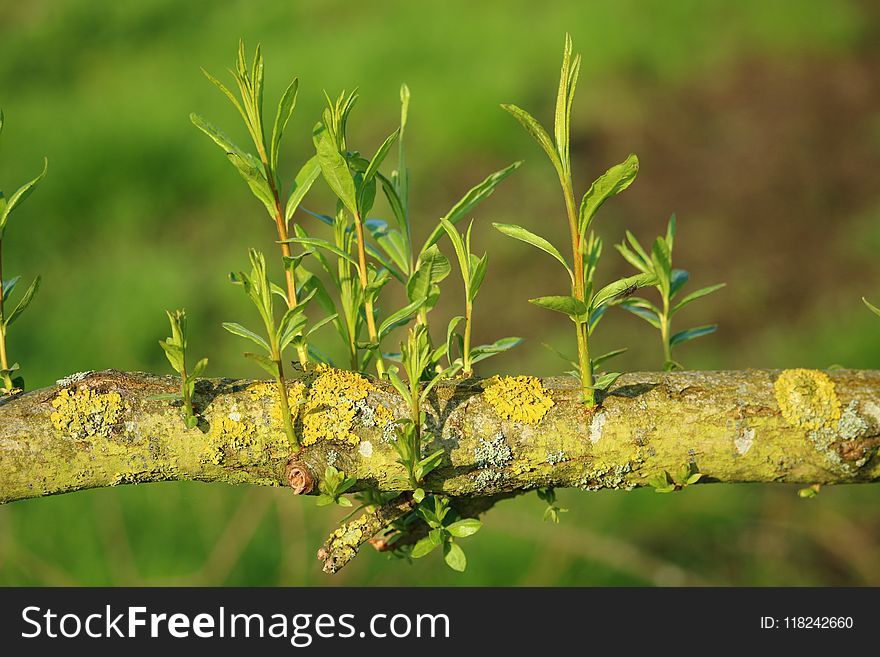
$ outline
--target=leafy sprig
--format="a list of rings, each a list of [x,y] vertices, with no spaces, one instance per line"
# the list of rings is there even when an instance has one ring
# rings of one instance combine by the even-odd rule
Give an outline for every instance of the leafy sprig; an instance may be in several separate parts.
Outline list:
[[[284,201],[282,178],[277,170],[282,137],[296,105],[299,83],[297,77],[291,81],[279,100],[271,134],[267,140],[263,117],[264,63],[260,46],[256,48],[251,64],[247,62],[244,43],[240,40],[237,60],[234,70],[230,70],[239,93],[238,97],[223,83],[206,71],[205,75],[224,95],[241,115],[256,151],[256,155],[237,146],[223,133],[202,117],[194,113],[190,115],[191,121],[220,147],[245,181],[254,195],[263,205],[275,225],[285,269],[286,289],[282,293],[291,309],[301,302],[300,295],[308,294],[309,290],[298,289],[299,261],[293,258],[288,238],[293,217],[310,188],[321,173],[316,157],[310,158],[297,172]],[[304,368],[308,362],[308,347],[304,339],[295,343],[299,359]]]
[[[695,463],[689,462],[681,466],[678,471],[672,474],[664,470],[656,474],[648,479],[648,484],[652,486],[657,493],[666,493],[678,491],[698,482],[704,475],[699,472]]]
[[[432,552],[438,547],[443,546],[444,561],[450,568],[459,572],[465,571],[467,564],[466,555],[455,539],[465,538],[474,534],[482,528],[482,522],[474,518],[467,518],[454,520],[455,516],[447,500],[440,496],[434,496],[421,503],[417,512],[429,527],[429,533],[414,545],[410,554],[411,558],[421,558]],[[428,504],[432,499],[433,505]]]
[[[416,500],[420,501],[425,495],[422,485],[425,477],[440,465],[445,451],[439,449],[423,457],[422,451],[424,428],[424,418],[421,409],[435,385],[458,371],[462,365],[457,363],[440,371],[429,372],[429,366],[440,359],[429,343],[427,326],[417,324],[409,329],[407,340],[401,343],[401,364],[407,378],[406,383],[400,378],[396,365],[388,369],[388,376],[392,384],[405,401],[409,409],[410,417],[399,420],[393,445],[398,454],[398,461],[406,470]],[[437,349],[445,349],[445,345]],[[425,376],[427,381],[423,384]]]
[[[7,345],[7,335],[10,327],[31,304],[40,286],[41,276],[36,276],[14,307],[10,311],[9,306],[13,292],[21,280],[19,276],[9,279],[4,279],[3,274],[2,246],[6,226],[13,211],[31,194],[47,173],[48,160],[44,158],[44,165],[40,174],[16,190],[8,199],[0,192],[0,385],[0,394],[14,394],[24,388],[24,378],[15,374],[20,371],[20,364],[10,363]],[[0,109],[0,134],[2,134],[4,123],[4,115]]]
[[[468,377],[473,374],[473,364],[504,352],[520,344],[523,339],[516,337],[503,338],[490,345],[481,345],[471,349],[471,339],[474,302],[485,277],[488,264],[488,252],[481,257],[474,255],[471,248],[471,233],[474,222],[471,222],[464,236],[460,235],[454,225],[443,217],[439,222],[452,243],[458,261],[464,288],[465,304],[465,315],[455,317],[450,321],[447,332],[447,357],[451,365],[459,363],[463,375]],[[457,334],[455,330],[460,321],[464,321],[464,335]],[[453,359],[453,343],[457,343],[460,355],[459,359]]]
[[[294,431],[286,386],[283,362],[283,351],[298,339],[304,339],[322,325],[333,318],[327,318],[304,333],[308,322],[303,308],[313,295],[302,298],[297,306],[289,307],[280,321],[276,324],[273,299],[274,292],[268,277],[264,255],[251,248],[249,255],[251,266],[250,273],[241,272],[230,276],[232,282],[241,285],[256,308],[264,324],[265,338],[237,323],[226,322],[222,325],[227,331],[250,341],[259,346],[266,355],[246,351],[245,356],[253,361],[273,377],[276,381],[279,403],[285,432],[291,445],[298,448],[299,443]]]
[[[179,393],[155,396],[154,399],[182,400],[184,423],[190,429],[197,427],[199,421],[193,409],[193,398],[196,380],[201,377],[208,365],[208,359],[204,358],[198,361],[190,372],[186,367],[187,326],[185,309],[173,312],[166,311],[171,327],[171,336],[159,342],[165,354],[173,369],[180,375],[181,385]]]
[[[319,483],[319,489],[320,493],[317,498],[317,506],[325,506],[331,504],[336,504],[343,507],[352,507],[352,502],[347,498],[342,496],[357,483],[357,478],[346,477],[344,472],[340,471],[332,465],[328,465],[325,470],[324,477]]]
[[[638,288],[652,284],[655,278],[644,274],[618,280],[595,291],[594,276],[602,245],[591,229],[596,212],[606,200],[627,188],[637,176],[638,160],[634,154],[608,170],[593,183],[583,196],[578,210],[575,201],[570,159],[570,122],[572,103],[580,68],[580,55],[572,56],[572,42],[567,34],[556,104],[553,139],[531,114],[514,105],[502,105],[541,146],[556,171],[562,188],[570,235],[572,254],[571,262],[549,241],[522,227],[510,224],[493,224],[500,232],[530,245],[554,257],[565,269],[570,281],[571,294],[563,296],[547,296],[530,300],[536,305],[565,314],[575,323],[578,357],[578,372],[585,402],[589,407],[596,404],[595,391],[607,389],[618,378],[619,373],[609,373],[597,379],[594,375],[595,361],[590,356],[590,335],[609,305]]]
[[[674,359],[672,351],[674,347],[699,337],[713,333],[717,328],[716,324],[700,326],[672,333],[672,320],[674,315],[693,302],[724,287],[724,283],[703,287],[675,301],[677,296],[689,279],[689,272],[673,268],[672,256],[676,230],[676,218],[673,214],[668,221],[665,235],[657,237],[649,254],[630,231],[626,231],[626,241],[615,247],[628,262],[645,275],[653,275],[656,279],[655,287],[658,291],[661,301],[660,307],[641,297],[630,297],[619,303],[622,307],[643,319],[660,332],[663,347],[664,371],[671,371],[681,368],[681,364]]]

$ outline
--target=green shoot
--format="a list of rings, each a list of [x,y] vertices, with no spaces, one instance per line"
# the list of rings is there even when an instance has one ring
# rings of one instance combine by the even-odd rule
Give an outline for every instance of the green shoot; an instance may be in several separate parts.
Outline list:
[[[433,509],[428,508],[427,501],[420,504],[418,512],[430,529],[427,535],[415,543],[410,554],[411,558],[420,558],[425,556],[442,545],[445,563],[451,568],[459,572],[466,570],[467,562],[464,552],[455,539],[473,535],[482,528],[482,522],[474,518],[468,518],[451,521],[454,516],[450,516],[451,509],[447,500],[439,496],[433,496]]]
[[[319,483],[319,487],[320,493],[317,498],[317,506],[325,506],[334,503],[343,507],[352,507],[352,502],[347,498],[341,496],[358,482],[356,478],[346,477],[344,472],[337,470],[334,466],[328,465],[325,470],[324,478]]]
[[[474,301],[484,280],[488,263],[488,252],[479,258],[471,252],[471,233],[473,222],[471,222],[463,239],[451,222],[441,217],[441,225],[451,240],[457,257],[463,281],[465,298],[464,333],[462,337],[455,332],[456,325],[463,319],[456,316],[450,323],[447,333],[447,357],[452,365],[453,363],[451,351],[452,342],[458,342],[461,355],[461,372],[466,377],[471,377],[474,363],[504,352],[520,344],[523,340],[514,337],[504,338],[491,345],[481,345],[471,350],[471,338]]]
[[[718,325],[706,325],[672,333],[672,319],[674,315],[692,302],[725,287],[723,283],[702,288],[687,295],[676,302],[676,297],[689,278],[688,271],[672,268],[672,255],[676,229],[676,219],[674,215],[669,219],[665,236],[657,237],[650,254],[644,250],[632,233],[626,231],[626,241],[615,247],[628,262],[645,275],[656,276],[655,286],[661,298],[660,307],[642,298],[630,297],[619,303],[622,307],[640,317],[660,331],[663,348],[664,370],[671,371],[682,368],[681,364],[674,360],[672,351],[675,346],[715,331]]]
[[[256,198],[261,201],[275,225],[285,270],[286,282],[285,297],[289,308],[295,308],[300,301],[297,283],[298,261],[293,259],[288,239],[291,221],[295,212],[321,171],[315,157],[304,164],[294,178],[286,201],[282,201],[282,184],[278,169],[279,150],[283,134],[295,107],[298,89],[298,79],[294,77],[279,101],[270,139],[267,141],[263,117],[264,66],[260,46],[257,46],[251,65],[247,65],[244,44],[240,40],[236,67],[231,72],[239,92],[238,99],[228,87],[203,69],[205,76],[226,96],[242,117],[257,154],[244,151],[198,114],[190,114],[191,121],[220,147],[245,181]],[[305,368],[308,363],[308,351],[306,341],[299,341],[296,347],[300,363]]]
[[[41,277],[37,276],[14,307],[10,311],[8,304],[11,300],[11,296],[21,277],[15,277],[8,280],[3,278],[3,270],[2,249],[4,232],[12,211],[25,200],[46,175],[48,163],[44,158],[44,166],[42,172],[35,178],[23,185],[7,200],[0,190],[0,385],[0,394],[11,395],[24,389],[24,378],[13,375],[21,369],[19,363],[10,363],[7,345],[7,335],[10,327],[30,305],[40,285]],[[4,122],[4,113],[0,109],[0,134],[2,134]]]
[[[875,315],[880,316],[880,308],[877,307],[868,302],[866,298],[862,296],[862,300],[868,309],[872,311]]]
[[[185,310],[177,310],[173,313],[166,311],[171,327],[171,336],[159,342],[173,369],[181,376],[181,393],[155,396],[154,399],[166,399],[181,400],[183,404],[183,415],[186,427],[192,429],[198,425],[198,419],[195,414],[192,403],[196,381],[204,372],[209,361],[205,358],[197,362],[191,373],[187,370],[186,361],[187,333]]]
[[[578,352],[578,371],[585,404],[590,407],[596,404],[595,390],[607,390],[620,374],[610,373],[598,378],[594,377],[595,362],[590,355],[590,334],[608,306],[630,291],[654,283],[653,276],[641,275],[616,281],[594,292],[594,275],[602,244],[591,230],[592,222],[597,211],[606,200],[627,188],[635,178],[638,171],[638,159],[632,154],[622,163],[611,168],[594,182],[583,196],[579,210],[575,202],[569,150],[571,109],[581,61],[579,54],[573,57],[571,39],[567,34],[566,39],[555,113],[555,128],[553,140],[533,116],[515,105],[502,105],[542,147],[556,171],[562,188],[571,241],[572,261],[570,265],[559,250],[545,239],[519,226],[507,224],[494,224],[499,231],[549,254],[565,267],[571,286],[571,294],[567,296],[549,296],[531,300],[533,304],[565,314],[574,322]]]
[[[410,417],[400,421],[396,431],[394,446],[399,456],[398,461],[406,470],[416,501],[421,501],[425,494],[422,485],[425,477],[440,465],[444,453],[442,449],[434,451],[426,457],[422,457],[423,433],[423,415],[421,408],[434,386],[443,379],[453,375],[460,367],[459,363],[438,372],[430,373],[428,368],[439,359],[429,342],[427,326],[417,324],[409,328],[408,339],[401,343],[401,353],[400,360],[407,377],[406,384],[400,379],[395,366],[388,369],[389,380],[405,401],[409,409]],[[422,385],[424,376],[429,376],[427,383]]]
[[[250,274],[242,272],[230,277],[233,282],[242,286],[256,308],[263,322],[267,339],[237,323],[224,323],[223,327],[229,332],[249,340],[259,346],[267,355],[257,354],[248,352],[244,355],[253,361],[273,377],[276,382],[284,430],[291,445],[299,449],[299,442],[294,432],[283,366],[283,352],[289,346],[303,333],[307,323],[303,308],[312,296],[300,299],[297,306],[289,307],[276,327],[273,303],[273,291],[267,275],[265,259],[263,255],[252,248],[249,252],[251,267]]]
[[[555,489],[551,488],[538,488],[536,491],[539,498],[548,504],[542,517],[545,522],[549,521],[559,525],[560,519],[560,514],[568,511],[568,509],[560,507],[556,505],[557,498]]]
[[[681,490],[692,484],[696,483],[702,478],[703,474],[698,472],[695,462],[690,462],[685,464],[675,473],[671,475],[665,470],[649,478],[648,483],[654,488],[656,493],[667,493]]]

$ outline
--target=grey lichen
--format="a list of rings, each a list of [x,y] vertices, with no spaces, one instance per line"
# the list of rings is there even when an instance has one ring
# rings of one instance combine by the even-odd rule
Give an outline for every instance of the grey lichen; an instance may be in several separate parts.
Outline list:
[[[505,440],[503,433],[498,432],[491,441],[481,438],[478,445],[474,449],[475,464],[480,468],[494,467],[498,468],[502,467],[513,459],[513,452]]]
[[[837,429],[838,435],[844,440],[853,440],[866,434],[869,429],[868,423],[858,414],[859,404],[857,400],[853,400],[848,405],[841,415]]]
[[[564,450],[561,449],[553,452],[548,452],[546,458],[546,462],[551,465],[555,465],[566,461],[567,459],[566,455]]]

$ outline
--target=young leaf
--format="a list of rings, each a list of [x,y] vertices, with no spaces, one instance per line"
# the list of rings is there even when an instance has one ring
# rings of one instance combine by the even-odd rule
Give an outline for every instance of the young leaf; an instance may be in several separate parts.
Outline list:
[[[317,157],[323,175],[331,189],[353,215],[358,215],[357,196],[354,181],[346,159],[338,150],[329,131],[325,129],[320,134],[316,142]]]
[[[564,266],[572,281],[574,280],[574,274],[566,261],[558,249],[545,239],[517,225],[498,223],[493,223],[493,225],[499,232],[531,245],[547,253],[555,258]]]
[[[674,346],[699,337],[710,334],[716,331],[718,325],[706,325],[685,330],[677,333],[670,337],[670,346]]]
[[[41,281],[41,277],[37,276],[27,290],[16,306],[4,321],[4,326],[7,327],[11,325],[24,311],[30,304],[39,288]]]
[[[672,312],[674,314],[690,303],[696,300],[714,292],[722,288],[727,284],[724,283],[714,285],[705,287],[689,294],[682,299],[673,307]]]
[[[463,572],[466,570],[467,562],[464,552],[459,545],[451,540],[444,543],[444,559],[449,567],[458,572]]]
[[[541,307],[568,315],[576,322],[583,321],[588,309],[584,303],[572,296],[546,296],[529,300],[529,302]]]
[[[530,114],[526,111],[512,104],[502,104],[501,107],[512,115],[535,140],[546,153],[554,167],[560,175],[563,175],[563,170],[559,155],[555,147],[548,134],[537,120]]]
[[[379,339],[381,339],[394,328],[410,319],[419,309],[424,303],[425,299],[418,299],[392,314],[382,322],[378,330]]]
[[[279,152],[279,146],[285,129],[294,109],[296,103],[298,88],[298,79],[294,78],[280,99],[274,124],[270,149],[270,162],[272,171],[276,172]]]
[[[316,154],[305,163],[297,174],[293,183],[293,187],[285,208],[285,221],[289,223],[295,212],[321,172],[320,165]]]
[[[482,528],[482,522],[474,518],[468,518],[452,523],[446,527],[446,530],[453,536],[457,538],[463,538],[474,534]]]
[[[439,530],[432,530],[427,536],[419,540],[414,546],[410,555],[413,558],[420,558],[425,556],[438,547],[439,547],[442,542]]]
[[[867,300],[865,297],[862,297],[862,301],[866,306],[869,309],[875,314],[880,317],[880,309],[869,302]]]
[[[480,203],[491,195],[499,184],[519,167],[523,162],[518,161],[499,171],[492,173],[480,183],[468,191],[462,199],[445,215],[445,219],[454,225],[468,214]],[[420,254],[437,242],[444,232],[442,226],[437,226],[423,246]]]
[[[625,190],[635,180],[639,167],[638,159],[635,154],[630,154],[625,161],[610,168],[592,184],[582,199],[579,215],[579,231],[582,236],[587,232],[594,216],[598,209],[608,198]]]
[[[271,349],[267,341],[259,335],[237,323],[225,322],[222,325],[224,329],[234,334],[252,341],[270,353],[271,353]]]
[[[652,274],[638,274],[614,282],[600,289],[593,297],[590,304],[591,308],[595,309],[605,304],[613,301],[621,297],[625,298],[627,293],[631,293],[640,288],[656,283],[656,277]]]
[[[0,238],[2,234],[9,217],[14,209],[26,199],[47,174],[48,164],[48,160],[44,157],[44,165],[41,173],[35,178],[28,182],[17,190],[4,204],[0,205]],[[1,199],[3,194],[0,194]]]
[[[244,356],[253,361],[269,374],[274,377],[278,377],[278,365],[267,357],[249,352],[245,352]]]

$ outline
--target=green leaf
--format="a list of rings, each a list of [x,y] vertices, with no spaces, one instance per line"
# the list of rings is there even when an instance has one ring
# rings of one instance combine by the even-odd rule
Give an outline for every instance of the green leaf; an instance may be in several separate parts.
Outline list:
[[[270,156],[271,170],[276,172],[279,152],[279,146],[285,129],[294,109],[296,103],[298,88],[298,79],[294,78],[280,99],[274,124],[270,149]]]
[[[670,276],[670,298],[675,296],[689,279],[689,274],[687,271],[680,269],[672,269]]]
[[[369,219],[365,223],[368,230],[375,241],[402,273],[409,274],[409,248],[403,235],[399,230],[389,228],[387,222],[376,219]]]
[[[410,555],[413,558],[420,558],[425,556],[441,545],[441,539],[440,532],[436,530],[433,530],[425,537],[419,540],[414,546]]]
[[[862,296],[862,300],[868,309],[869,309],[875,314],[880,317],[880,308],[877,307],[868,302],[866,298]]]
[[[419,309],[424,303],[424,299],[418,299],[387,317],[380,325],[378,329],[378,336],[380,340],[397,326],[409,320]]]
[[[636,290],[646,286],[654,284],[657,280],[654,274],[639,274],[628,277],[616,281],[602,288],[591,299],[590,308],[595,309],[605,304],[628,296]]]
[[[601,355],[597,358],[591,359],[594,368],[596,368],[603,363],[613,358],[626,352],[628,348],[622,348],[620,349],[614,350]]]
[[[671,297],[672,275],[671,255],[664,240],[658,238],[653,244],[651,256],[654,267],[654,271],[657,277],[657,282],[664,297]]]
[[[618,251],[624,258],[624,259],[638,270],[644,273],[649,273],[652,268],[651,260],[645,261],[624,243],[615,245],[615,247]]]
[[[658,314],[656,311],[648,308],[644,304],[652,305],[642,299],[627,299],[620,303],[620,307],[645,320],[655,328],[661,331],[661,325]]]
[[[426,494],[423,488],[416,488],[413,492],[413,498],[417,503],[421,503],[424,499]]]
[[[13,278],[8,280],[2,281],[2,292],[0,292],[2,295],[2,299],[4,302],[8,300],[11,294],[21,279],[20,275]]]
[[[14,209],[24,201],[28,197],[47,174],[48,164],[48,160],[44,157],[44,167],[39,175],[22,186],[2,205],[0,205],[0,238],[2,234],[9,217]],[[0,199],[2,199],[2,194],[0,194]]]
[[[252,341],[263,348],[269,353],[271,353],[271,348],[266,340],[257,334],[237,323],[226,322],[222,324],[224,329],[234,334]]]
[[[467,215],[480,203],[491,195],[499,184],[520,166],[522,162],[518,161],[499,171],[492,173],[480,183],[468,191],[460,201],[454,205],[444,218],[454,225]],[[442,226],[437,226],[423,246],[421,252],[423,252],[438,241],[444,232]]]
[[[346,159],[338,150],[329,132],[325,129],[321,132],[316,144],[317,155],[321,170],[324,177],[331,189],[353,215],[358,215],[357,196],[354,181]]]
[[[716,331],[718,325],[707,325],[693,328],[676,333],[670,339],[669,344],[673,347],[677,345],[694,339],[702,336],[710,334]]]
[[[505,352],[519,345],[523,342],[522,338],[516,337],[508,337],[497,340],[491,344],[477,346],[471,350],[471,362],[474,364],[498,354]]]
[[[482,523],[479,519],[469,518],[452,523],[444,528],[452,535],[457,538],[462,538],[473,535],[482,528]]]
[[[294,180],[292,189],[285,208],[285,221],[289,223],[295,212],[321,172],[320,165],[316,154],[305,163],[297,174]]]
[[[243,356],[253,361],[273,377],[278,377],[278,364],[264,356],[250,352],[245,352]]]
[[[687,305],[696,300],[714,292],[726,286],[727,285],[723,283],[705,287],[689,294],[682,299],[673,307],[672,312],[673,314],[677,312]]]
[[[639,160],[634,154],[630,154],[625,161],[610,168],[592,184],[582,199],[579,214],[579,231],[582,236],[587,232],[595,214],[604,202],[612,196],[618,194],[627,188],[635,180],[639,167]]]
[[[197,378],[201,377],[204,373],[208,365],[208,358],[203,358],[197,362],[193,369],[191,376],[193,378]]]
[[[611,373],[606,373],[596,378],[592,387],[594,390],[606,391],[613,385],[622,374],[615,372],[609,372]]]
[[[458,572],[464,572],[467,565],[467,561],[464,553],[460,546],[452,541],[449,541],[444,544],[444,560],[450,568]]]
[[[545,239],[519,226],[511,224],[493,223],[493,226],[500,232],[508,236],[531,245],[549,254],[559,261],[565,268],[569,275],[571,280],[574,281],[574,274],[565,259],[555,246]]]
[[[352,256],[325,240],[317,238],[305,237],[291,237],[281,243],[301,244],[319,247],[334,254],[350,263],[359,269],[359,264]]]
[[[470,279],[467,294],[470,301],[474,301],[485,278],[488,264],[488,253],[485,253],[481,258],[471,255],[469,263],[470,269]]]
[[[169,362],[174,370],[181,374],[185,367],[184,362],[184,350],[180,346],[164,340],[159,342],[160,346],[162,347]]]
[[[506,111],[511,114],[534,139],[546,153],[557,172],[562,175],[563,170],[559,155],[550,137],[542,126],[531,114],[515,105],[509,104],[502,104],[501,107]]]
[[[41,277],[37,276],[28,288],[22,298],[4,321],[4,326],[7,327],[11,325],[24,311],[30,304],[39,288],[41,281]]]
[[[436,245],[430,245],[420,256],[415,271],[410,277],[406,287],[408,298],[412,301],[427,299],[426,305],[427,309],[431,309],[439,296],[439,283],[447,277],[451,271],[451,266],[448,259],[440,251]]]
[[[400,133],[400,127],[388,136],[370,161],[363,178],[363,185],[373,180],[378,172],[379,168],[389,152],[391,147],[397,139]]]
[[[587,312],[587,308],[584,302],[570,296],[546,296],[532,299],[528,302],[547,309],[566,314],[577,322],[583,322]]]

